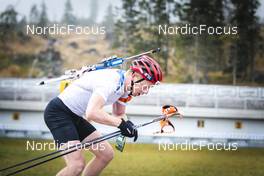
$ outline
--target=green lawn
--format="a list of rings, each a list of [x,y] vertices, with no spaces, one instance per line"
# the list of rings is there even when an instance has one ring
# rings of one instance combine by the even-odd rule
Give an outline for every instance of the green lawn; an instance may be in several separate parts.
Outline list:
[[[152,144],[134,144],[127,144],[124,152],[122,153],[116,151],[114,159],[108,167],[103,171],[102,175],[108,176],[127,175],[143,176],[147,175],[151,176],[155,175],[170,176],[170,175],[177,176],[237,176],[264,176],[264,149],[258,148],[251,148],[249,149],[243,148],[236,151],[209,151],[205,150],[199,151],[158,151],[158,145]],[[47,153],[50,151],[25,151],[26,147],[26,140],[22,139],[12,139],[0,138],[0,156],[1,162],[0,166],[1,168]],[[43,176],[54,175],[65,165],[61,158],[36,167],[17,175],[34,176]],[[92,157],[88,152],[86,156],[87,161]]]

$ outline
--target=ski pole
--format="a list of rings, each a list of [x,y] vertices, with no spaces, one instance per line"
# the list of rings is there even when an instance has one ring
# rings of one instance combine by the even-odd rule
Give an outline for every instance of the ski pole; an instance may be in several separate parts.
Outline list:
[[[34,161],[39,160],[43,158],[45,158],[49,156],[51,156],[64,151],[74,148],[76,146],[72,145],[74,146],[71,146],[67,148],[58,150],[54,152],[52,152],[48,154],[37,157],[23,162],[19,163],[16,164],[2,169],[0,169],[0,172],[11,169],[12,168],[13,168],[24,165],[28,163],[30,163]],[[104,138],[108,136],[115,135],[113,134],[118,134],[119,131],[118,131],[108,134],[105,135],[100,137],[96,138],[96,140],[100,140],[98,139]],[[87,141],[87,143],[91,142],[93,141]]]
[[[39,162],[37,162],[31,165],[9,173],[5,176],[8,176],[13,175],[36,166],[43,164],[47,162],[55,159],[73,152],[86,147],[93,145],[120,135],[121,133],[120,129],[119,131],[118,131],[105,135],[84,143],[82,143],[76,147],[77,146],[72,146],[69,148],[59,151],[53,152],[49,154],[33,159],[27,161],[11,166],[7,168],[1,169],[0,171],[8,170],[15,167],[20,166],[33,161],[38,160],[42,158],[56,154],[60,152],[66,151],[66,152],[50,158]],[[165,119],[163,118],[167,118],[167,115],[163,115],[153,120],[152,121],[135,126],[136,129],[153,123]],[[177,113],[171,114],[171,116],[176,115],[180,115],[180,113],[179,113],[175,112]],[[73,148],[75,149],[71,150],[69,150]]]
[[[112,138],[117,136],[121,134],[121,131],[115,131],[119,133],[111,133],[111,135],[104,136],[101,138],[97,138],[92,142],[88,142],[81,145],[75,146],[75,149],[67,151],[66,149],[66,152],[55,156],[45,160],[38,162],[35,163],[26,167],[19,169],[9,173],[6,175],[4,176],[9,176],[14,175],[21,172],[29,169],[42,164],[47,163],[47,162],[63,156],[71,153],[83,148],[88,147],[90,146],[101,142]]]

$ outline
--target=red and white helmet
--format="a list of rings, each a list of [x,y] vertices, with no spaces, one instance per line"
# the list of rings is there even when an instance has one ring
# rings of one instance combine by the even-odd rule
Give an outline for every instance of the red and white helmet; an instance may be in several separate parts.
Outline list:
[[[152,58],[146,55],[142,55],[144,56],[141,56],[137,59],[133,61],[132,62],[132,66],[129,68],[133,71],[136,72],[141,75],[144,79],[153,83],[154,84],[162,81],[162,73],[160,65]]]

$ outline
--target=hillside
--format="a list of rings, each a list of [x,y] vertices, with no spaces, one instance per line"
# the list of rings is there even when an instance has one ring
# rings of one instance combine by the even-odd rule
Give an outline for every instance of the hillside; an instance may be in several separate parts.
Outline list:
[[[105,40],[105,36],[99,35],[95,35],[91,36],[87,35],[68,35],[66,36],[57,36],[48,40],[38,36],[30,36],[30,40],[23,42],[14,40],[7,43],[8,52],[4,52],[0,49],[0,77],[44,77],[61,75],[65,70],[74,68],[77,69],[84,65],[94,64],[106,57],[114,55],[121,56],[119,57],[130,55],[119,49],[115,49],[111,48],[109,40]],[[169,72],[165,78],[165,82],[188,82],[188,75],[195,74],[191,65],[181,61],[181,59],[174,56],[176,49],[172,49],[170,53],[169,66],[168,68]],[[208,73],[208,79],[210,84],[232,84],[232,75],[222,72],[224,71],[211,72]],[[264,60],[262,55],[257,55],[255,63],[255,69],[261,76],[264,72]],[[263,85],[261,84],[244,82],[237,84],[244,85]],[[57,74],[49,74],[54,71]],[[52,69],[48,67],[57,67]],[[56,64],[57,60],[61,61]],[[143,47],[142,51],[145,51]]]
[[[9,52],[4,52],[5,49],[0,49],[0,77],[36,77],[49,76],[46,72],[42,73],[41,68],[38,67],[43,60],[48,60],[45,62],[49,62],[49,54],[58,53],[62,63],[61,73],[63,73],[66,69],[79,68],[84,65],[93,64],[97,62],[106,57],[113,56],[111,55],[125,56],[125,53],[119,50],[114,50],[110,48],[109,42],[105,40],[103,36],[71,35],[66,36],[57,36],[48,40],[38,36],[30,36],[29,40],[25,42],[22,42],[15,40],[7,42],[6,47]],[[47,52],[51,50],[53,52]],[[52,61],[56,60],[56,57]],[[49,63],[43,63],[46,64],[51,64]]]

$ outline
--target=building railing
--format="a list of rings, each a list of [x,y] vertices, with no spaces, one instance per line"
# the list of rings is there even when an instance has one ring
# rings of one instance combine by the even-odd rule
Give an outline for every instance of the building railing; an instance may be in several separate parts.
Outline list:
[[[183,84],[162,84],[151,89],[148,95],[146,95],[133,99],[131,103],[135,105],[139,105],[160,106],[166,104],[173,104],[182,107],[188,107],[224,109],[258,110],[264,111],[264,87],[231,86],[211,85]],[[45,86],[38,86],[35,84],[41,80],[39,79],[26,79],[4,78],[0,78],[0,101],[8,100],[11,101],[26,101],[47,102],[51,99],[59,94],[59,87],[58,83]]]

